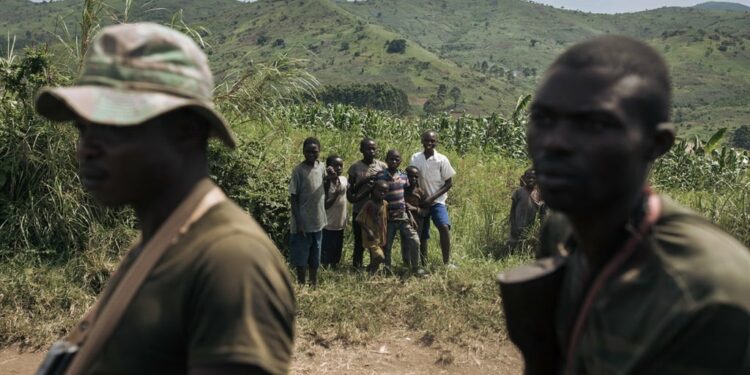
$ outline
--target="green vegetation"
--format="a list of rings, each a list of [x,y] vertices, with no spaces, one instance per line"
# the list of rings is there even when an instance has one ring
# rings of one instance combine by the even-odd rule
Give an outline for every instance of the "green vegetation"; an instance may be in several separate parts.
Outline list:
[[[359,84],[327,86],[320,90],[316,96],[319,101],[328,104],[338,103],[339,104],[346,104],[361,108],[367,108],[384,111],[389,111],[394,114],[399,115],[406,115],[410,109],[407,96],[405,92],[388,83],[378,83],[376,84]]]
[[[729,11],[750,12],[750,7],[742,4],[730,2],[706,2],[693,6],[696,8],[711,10],[724,11]]]
[[[293,53],[272,54],[268,51],[306,46],[325,57],[333,49],[342,54],[373,47],[357,57],[385,58],[385,42],[396,35],[377,25],[366,24],[331,2],[300,2],[312,20],[323,14],[340,18],[340,23],[326,17],[326,30],[302,30],[286,35],[279,30],[289,18],[301,17],[283,2],[248,4],[217,0],[201,2],[192,11],[207,24],[210,17],[225,16],[222,5],[249,19],[226,17],[226,25],[206,34],[198,28],[188,30],[195,39],[207,39],[206,49],[222,65],[216,101],[238,136],[240,146],[233,153],[211,144],[212,175],[228,195],[256,217],[282,250],[286,248],[289,211],[286,189],[289,172],[300,160],[301,141],[312,133],[323,142],[322,155],[338,153],[348,165],[359,158],[357,142],[364,136],[377,138],[381,151],[396,147],[404,156],[419,150],[419,134],[426,128],[439,130],[442,151],[448,155],[458,172],[450,197],[456,270],[448,271],[439,266],[437,235],[431,236],[430,278],[374,277],[348,272],[324,272],[320,289],[298,291],[300,345],[363,344],[393,329],[405,328],[437,341],[464,342],[505,339],[500,307],[493,276],[501,270],[529,259],[535,241],[532,234],[517,251],[507,248],[507,214],[518,177],[527,166],[524,133],[528,98],[509,91],[501,95],[508,108],[500,114],[454,117],[442,114],[417,118],[401,118],[385,112],[342,105],[302,104],[301,99],[315,94],[318,81],[342,72],[345,65],[332,64],[320,69],[320,59],[298,60]],[[51,124],[35,115],[31,107],[32,94],[40,85],[68,83],[81,55],[52,47],[60,58],[54,58],[43,48],[33,48],[16,55],[10,47],[0,60],[0,252],[0,346],[17,343],[33,347],[45,346],[74,324],[101,289],[118,260],[137,233],[132,211],[98,209],[80,187],[73,157],[76,135],[71,126]],[[707,142],[697,138],[684,139],[654,166],[652,182],[656,189],[701,212],[745,243],[750,245],[750,180],[748,176],[748,153],[721,146],[727,130],[719,130]],[[443,105],[462,106],[482,92],[471,89],[478,72],[466,77],[450,75],[443,84],[426,85],[444,100]],[[460,72],[459,65],[443,61],[410,41],[404,54],[393,54],[401,63],[420,54],[423,72]],[[391,65],[364,60],[360,64],[375,77],[413,78],[409,71],[389,73]],[[35,6],[12,0],[9,9],[39,8],[38,17],[44,16],[47,9],[63,9],[76,1]],[[106,8],[121,18],[152,19],[157,12],[135,7],[125,17],[123,8]],[[226,46],[250,42],[260,45],[247,56]],[[336,35],[366,35],[367,43],[350,41],[346,49]],[[345,264],[350,264],[351,237],[347,231]],[[583,14],[549,10],[550,14],[576,18]],[[539,37],[536,43],[525,43],[526,48],[542,48],[547,42]],[[166,18],[177,27],[188,27],[180,19]],[[304,64],[321,74],[312,76]],[[408,2],[393,2],[389,10]],[[2,22],[12,22],[4,12]],[[411,95],[415,92],[393,84]],[[165,0],[165,8],[177,2]],[[253,20],[263,26],[250,27]],[[385,9],[380,18],[390,17]]]
[[[735,129],[750,115],[750,52],[747,45],[750,34],[750,13],[718,11],[698,8],[667,8],[630,14],[603,15],[564,10],[520,0],[416,0],[410,1],[374,0],[353,2],[329,0],[295,0],[242,3],[235,0],[163,0],[158,2],[136,1],[125,12],[125,0],[109,0],[98,20],[103,23],[125,20],[147,20],[167,22],[181,9],[185,8],[184,21],[196,27],[219,77],[223,78],[250,65],[274,61],[281,52],[291,58],[310,60],[309,70],[326,86],[389,83],[405,93],[415,114],[425,109],[434,113],[454,110],[484,116],[500,110],[511,111],[516,97],[531,92],[552,59],[565,48],[576,42],[601,34],[616,33],[642,38],[663,52],[672,69],[675,90],[674,113],[681,135],[707,137],[721,128]],[[72,42],[79,33],[82,0],[69,0],[39,5],[25,0],[7,0],[0,14],[0,26],[16,38],[19,47],[39,42],[57,43],[59,34]],[[436,103],[433,97],[441,85],[461,90],[461,99]],[[388,53],[391,46],[397,47],[398,53]],[[73,53],[81,48],[69,48]]]

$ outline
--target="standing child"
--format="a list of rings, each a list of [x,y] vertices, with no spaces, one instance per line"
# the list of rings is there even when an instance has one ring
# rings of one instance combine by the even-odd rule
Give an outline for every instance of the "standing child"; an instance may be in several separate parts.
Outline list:
[[[405,200],[409,211],[416,223],[416,227],[417,233],[422,233],[425,220],[429,217],[429,209],[422,207],[424,202],[425,194],[419,185],[420,171],[416,166],[410,166],[405,169],[409,183],[405,190]],[[427,241],[429,238],[429,232],[425,238],[420,240],[420,256],[422,268],[426,266],[427,258]],[[405,243],[402,241],[402,254],[405,249]]]
[[[404,264],[415,274],[421,275],[425,272],[420,269],[419,236],[416,230],[416,225],[409,214],[405,200],[405,190],[409,185],[407,175],[399,170],[401,159],[400,153],[393,149],[388,151],[386,158],[387,168],[378,175],[378,179],[388,182],[389,190],[385,198],[388,204],[387,240],[385,250],[385,264],[386,268],[391,268],[391,251],[396,234],[400,232],[402,247],[402,257]]]
[[[510,235],[509,246],[513,248],[517,246],[525,230],[532,226],[538,217],[543,218],[545,209],[545,206],[538,188],[536,185],[535,173],[533,169],[528,169],[520,178],[520,187],[512,194],[512,202],[509,219],[510,223]]]
[[[429,130],[422,134],[423,151],[412,155],[410,165],[417,166],[420,170],[420,185],[424,190],[426,194],[422,207],[430,209],[430,216],[439,233],[442,256],[444,264],[450,269],[457,268],[450,261],[451,244],[450,237],[451,222],[448,213],[447,202],[448,192],[452,187],[452,179],[456,174],[448,158],[436,150],[438,142],[438,136],[435,131]],[[425,242],[429,235],[429,221],[425,220],[420,240]]]
[[[315,138],[311,137],[304,140],[303,147],[304,161],[293,169],[289,189],[291,197],[292,216],[290,225],[291,229],[290,248],[290,262],[295,268],[299,284],[305,284],[306,272],[309,266],[310,282],[311,286],[317,286],[317,273],[320,263],[322,232],[327,223],[325,208],[324,180],[325,168],[318,158],[320,151],[320,142]]]
[[[327,224],[322,233],[322,245],[321,262],[324,267],[331,267],[335,269],[341,259],[343,246],[344,233],[344,229],[347,218],[347,204],[346,193],[348,186],[348,181],[346,177],[342,176],[344,166],[343,161],[338,155],[330,155],[326,160],[326,179],[324,184],[325,190],[325,205],[327,220]]]
[[[370,195],[371,186],[376,174],[386,168],[386,164],[376,158],[378,150],[376,141],[369,138],[363,138],[360,143],[360,151],[362,155],[362,159],[352,164],[349,168],[348,172],[349,180],[348,178],[349,187],[347,191],[347,198],[352,204],[353,220],[352,225],[352,229],[354,236],[354,243],[352,259],[354,268],[358,269],[362,268],[364,250],[360,236],[362,232],[356,220],[359,213]]]
[[[369,251],[370,255],[370,264],[368,267],[369,273],[375,273],[384,259],[384,248],[386,244],[387,216],[387,204],[384,198],[388,191],[388,183],[382,180],[376,180],[371,189],[370,200],[366,201],[364,205],[355,219],[361,229],[362,242],[363,248]]]

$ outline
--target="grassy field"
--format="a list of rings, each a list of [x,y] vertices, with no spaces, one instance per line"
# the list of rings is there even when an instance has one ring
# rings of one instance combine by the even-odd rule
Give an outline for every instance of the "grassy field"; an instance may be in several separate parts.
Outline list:
[[[421,280],[399,275],[370,277],[344,269],[339,272],[323,271],[320,289],[298,289],[298,336],[302,345],[319,344],[362,345],[395,330],[412,332],[414,336],[457,345],[506,339],[494,277],[500,271],[528,260],[535,244],[533,235],[515,252],[505,246],[510,197],[529,162],[525,157],[523,100],[506,94],[504,102],[518,104],[518,111],[502,110],[502,116],[454,118],[450,116],[396,118],[384,113],[341,106],[301,105],[279,98],[300,73],[286,65],[257,65],[256,77],[268,77],[268,81],[249,80],[233,95],[219,89],[220,106],[241,142],[233,153],[211,145],[212,175],[229,196],[257,218],[281,249],[285,251],[289,209],[286,188],[291,170],[302,158],[300,150],[303,139],[312,135],[322,140],[322,157],[332,152],[343,156],[347,166],[359,158],[357,144],[364,135],[376,138],[382,154],[394,147],[406,157],[420,149],[418,135],[426,128],[437,128],[441,136],[440,151],[448,155],[458,173],[448,199],[453,223],[453,257],[459,269],[447,270],[440,265],[436,232],[430,244],[430,277]],[[25,54],[0,57],[1,88],[0,113],[0,218],[0,346],[16,344],[32,348],[43,347],[61,336],[77,321],[102,288],[119,259],[137,234],[132,211],[98,209],[80,187],[73,156],[76,132],[69,126],[54,126],[35,115],[29,103],[39,85],[68,83],[76,60],[62,50],[56,59],[43,50],[29,50]],[[718,146],[720,140],[681,144],[654,167],[653,182],[656,189],[701,213],[750,245],[750,181],[747,174],[748,154]],[[363,23],[360,31],[350,31],[352,15],[333,2],[299,2],[306,12],[338,25],[329,17],[339,17],[341,25],[316,31],[304,30],[284,40],[304,46],[324,40],[323,47],[346,51],[327,42],[345,35],[366,35],[361,45],[349,45],[349,50],[371,46],[373,55],[362,66],[373,70],[371,76],[414,77],[389,62],[432,59],[428,69],[461,78],[460,62],[441,59],[427,48],[408,48],[408,54],[391,57],[374,48],[395,35],[387,26]],[[255,15],[265,31],[284,24],[282,2],[244,6],[232,2],[235,10]],[[211,46],[206,51],[238,67],[272,47],[244,51],[235,43],[236,49]],[[232,17],[219,30],[233,29],[224,42],[239,43],[238,34],[257,41],[256,28],[232,27]],[[196,10],[206,19],[226,15],[228,0],[217,0]],[[326,64],[326,68],[313,71],[320,78],[338,71],[344,77],[347,65]],[[739,97],[725,102],[739,117],[745,105]],[[351,234],[347,232],[344,265],[350,264]],[[64,7],[75,2],[33,6]],[[133,14],[154,15],[136,7]],[[567,17],[580,17],[578,13],[558,12]],[[28,5],[12,0],[10,8]],[[274,20],[262,18],[273,12]],[[4,13],[1,22],[11,22]]]
[[[535,241],[530,238],[521,250],[511,251],[504,244],[507,238],[507,216],[511,194],[528,162],[491,152],[475,150],[464,153],[443,149],[458,172],[449,201],[453,223],[454,259],[460,268],[448,271],[440,265],[436,232],[430,244],[430,277],[423,279],[405,278],[398,275],[371,277],[347,270],[322,272],[319,290],[299,290],[298,334],[302,343],[362,345],[395,329],[404,330],[442,342],[460,344],[502,339],[505,335],[494,277],[499,271],[529,259]],[[71,327],[93,300],[124,249],[136,235],[128,212],[121,212],[125,219],[115,226],[98,224],[96,218],[86,232],[86,240],[77,247],[72,245],[62,254],[52,255],[38,248],[26,248],[23,252],[4,253],[0,269],[0,345],[19,344],[35,347],[44,347]],[[312,135],[319,137],[323,145],[322,154],[339,153],[349,164],[358,159],[357,144],[362,134],[356,130],[343,131],[335,127],[306,129],[296,127],[287,122],[265,122],[253,120],[236,125],[235,129],[243,143],[233,161],[245,165],[246,170],[262,169],[247,186],[229,186],[228,191],[252,213],[257,202],[287,201],[284,187],[290,170],[301,160],[300,148],[303,138]],[[698,210],[727,229],[747,244],[750,238],[746,223],[750,216],[747,180],[733,189],[723,191],[659,188],[679,201]],[[381,153],[390,148],[396,148],[406,155],[419,149],[417,138],[379,137]],[[225,169],[243,168],[236,164],[218,165],[215,159],[215,173],[221,184],[232,183]],[[81,187],[69,185],[60,194],[75,199]],[[344,265],[350,264],[351,236],[347,231]],[[61,141],[61,146],[74,147],[69,133]],[[275,217],[284,232],[286,220]],[[278,246],[284,250],[287,242],[281,241]],[[258,160],[255,151],[264,155]]]

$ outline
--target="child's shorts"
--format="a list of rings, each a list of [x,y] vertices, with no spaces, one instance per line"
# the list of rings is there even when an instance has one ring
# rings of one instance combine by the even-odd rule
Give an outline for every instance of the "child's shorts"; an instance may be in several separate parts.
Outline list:
[[[308,266],[313,267],[318,267],[320,264],[321,253],[322,231],[306,233],[304,236],[293,232],[290,237],[290,250],[289,254],[290,262],[293,266],[298,267]]]
[[[450,228],[451,226],[451,222],[448,214],[447,205],[438,203],[431,206],[430,211],[428,216],[424,217],[421,230],[420,236],[420,240],[425,240],[430,238],[429,231],[430,233],[430,218],[432,221],[436,227],[440,227],[446,225]]]

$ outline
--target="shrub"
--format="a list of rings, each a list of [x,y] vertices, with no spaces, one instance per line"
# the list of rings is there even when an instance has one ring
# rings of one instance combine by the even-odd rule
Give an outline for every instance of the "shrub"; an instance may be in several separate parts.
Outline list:
[[[407,45],[406,44],[406,40],[404,39],[395,39],[387,43],[387,47],[386,52],[389,53],[398,53],[402,54],[405,53]]]

